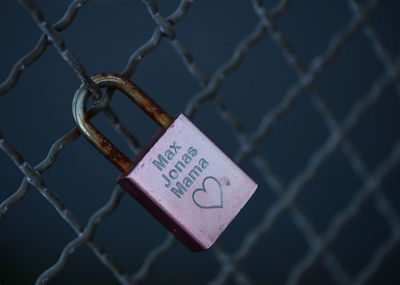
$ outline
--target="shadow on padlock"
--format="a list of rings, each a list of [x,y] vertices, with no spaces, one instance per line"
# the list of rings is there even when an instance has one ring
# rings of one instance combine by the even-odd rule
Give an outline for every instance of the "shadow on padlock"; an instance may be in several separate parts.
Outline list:
[[[258,185],[250,178],[182,113],[174,119],[155,103],[141,90],[136,85],[116,74],[104,73],[92,77],[93,81],[100,87],[110,87],[118,89],[134,102],[155,121],[162,127],[142,149],[132,162],[93,126],[86,113],[86,105],[90,95],[82,85],[77,91],[74,97],[72,106],[74,118],[83,135],[111,162],[123,173],[118,178],[118,183],[128,192],[161,223],[192,251],[200,251],[208,249],[216,240],[253,194]]]

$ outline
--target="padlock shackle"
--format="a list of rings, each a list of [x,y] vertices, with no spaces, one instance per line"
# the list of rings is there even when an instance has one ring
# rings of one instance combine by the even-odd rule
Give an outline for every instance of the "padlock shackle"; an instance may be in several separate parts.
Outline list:
[[[86,107],[90,94],[88,90],[82,85],[81,85],[76,92],[72,104],[72,112],[77,125],[81,132],[98,150],[124,174],[128,173],[131,169],[133,165],[132,161],[128,158],[103,135],[98,130],[91,122],[87,114]],[[110,87],[118,89],[136,104],[158,124],[163,128],[167,128],[175,120],[169,115],[159,106],[153,101],[138,87],[133,83],[117,74],[109,73],[101,73],[90,78],[100,87]]]

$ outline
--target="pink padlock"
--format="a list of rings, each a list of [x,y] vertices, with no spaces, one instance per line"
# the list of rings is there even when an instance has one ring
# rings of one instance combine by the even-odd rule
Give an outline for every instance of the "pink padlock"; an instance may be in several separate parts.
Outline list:
[[[118,183],[127,191],[161,223],[192,251],[200,251],[208,249],[216,240],[249,199],[257,188],[257,184],[250,178],[183,114],[173,118],[166,113],[141,90],[136,85],[116,74],[105,73],[93,76],[92,80],[100,87],[110,87],[118,89],[125,94],[162,127],[144,147],[138,155],[131,161],[122,153],[92,125],[86,113],[86,106],[90,93],[82,86],[77,90],[73,102],[73,116],[83,135],[119,169],[123,172],[118,178]]]

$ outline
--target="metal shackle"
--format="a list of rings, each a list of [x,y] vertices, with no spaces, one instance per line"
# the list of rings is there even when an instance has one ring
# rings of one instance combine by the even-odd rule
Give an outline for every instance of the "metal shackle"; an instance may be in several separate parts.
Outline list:
[[[72,104],[72,110],[74,119],[78,127],[83,135],[112,163],[122,172],[125,174],[129,172],[133,165],[132,161],[127,157],[117,148],[102,134],[98,130],[91,122],[87,114],[86,107],[90,94],[88,90],[82,85],[81,85],[76,92]],[[159,125],[163,128],[167,128],[172,123],[174,119],[169,115],[159,106],[153,101],[138,87],[133,83],[117,74],[109,73],[101,73],[90,78],[101,88],[104,87],[111,87],[119,90],[135,103]]]

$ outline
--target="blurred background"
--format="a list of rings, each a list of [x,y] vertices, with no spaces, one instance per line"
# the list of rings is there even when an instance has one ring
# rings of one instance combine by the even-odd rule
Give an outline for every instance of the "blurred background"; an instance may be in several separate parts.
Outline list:
[[[0,2],[0,81],[0,133],[0,204],[0,284],[31,284],[37,281],[52,284],[206,284],[399,284],[400,241],[400,149],[399,16],[398,1],[298,1],[174,1],[63,1],[35,0],[40,10],[27,9],[17,1],[5,0]],[[212,248],[205,252],[191,253],[178,242],[129,195],[115,185],[119,172],[76,132],[69,133],[74,127],[71,104],[75,91],[82,82],[74,71],[78,65],[70,65],[51,42],[42,37],[42,43],[36,46],[43,32],[62,18],[66,12],[67,17],[56,27],[67,48],[81,63],[87,75],[105,72],[122,72],[146,92],[170,114],[184,112],[226,153],[237,162],[259,185],[258,190]],[[93,120],[96,126],[131,158],[135,156],[135,140],[127,134],[132,133],[142,147],[159,127],[117,91],[109,104],[127,131],[119,133],[121,125],[112,122],[110,112],[100,112]],[[30,172],[27,165],[16,167],[9,143],[32,168],[44,161],[36,173]],[[39,11],[50,26],[38,25],[32,16]],[[54,203],[48,203],[56,195],[59,199]],[[83,235],[76,235],[88,225]]]

